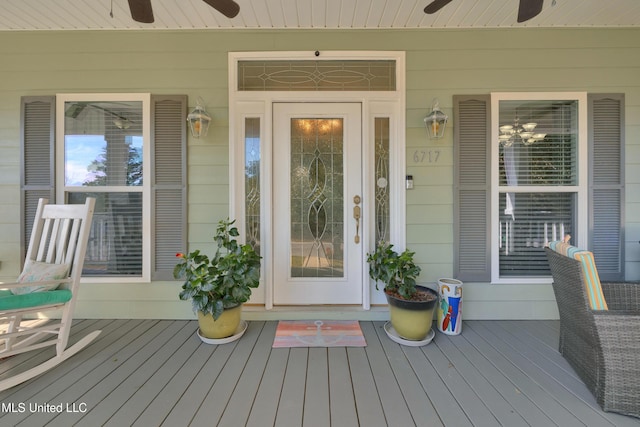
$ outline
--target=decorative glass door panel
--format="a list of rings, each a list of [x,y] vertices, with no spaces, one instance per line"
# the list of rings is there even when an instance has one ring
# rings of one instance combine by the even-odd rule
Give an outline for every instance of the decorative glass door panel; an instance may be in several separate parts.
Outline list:
[[[344,239],[343,230],[344,226],[343,209],[344,196],[342,191],[343,181],[343,118],[291,118],[291,142],[290,146],[291,166],[290,170],[291,190],[290,212],[291,218],[291,277],[344,277],[344,253],[341,249]]]
[[[362,230],[358,213],[361,208],[361,105],[354,103],[275,103],[274,108],[274,288],[274,304],[359,304],[362,300],[363,252],[359,234]]]

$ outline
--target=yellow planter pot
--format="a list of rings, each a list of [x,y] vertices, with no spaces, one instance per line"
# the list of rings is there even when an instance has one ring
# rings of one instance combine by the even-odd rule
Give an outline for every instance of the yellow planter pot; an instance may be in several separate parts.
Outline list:
[[[207,338],[216,339],[225,338],[234,335],[240,323],[241,319],[242,305],[235,306],[237,307],[224,310],[221,316],[216,321],[211,314],[204,315],[202,312],[198,312],[198,319],[200,330],[200,335]]]
[[[434,290],[424,287],[417,286],[418,288],[433,294],[433,300],[424,302],[402,300],[386,294],[389,305],[391,324],[400,337],[409,340],[423,340],[431,330],[433,322],[433,316],[437,301],[437,294]]]

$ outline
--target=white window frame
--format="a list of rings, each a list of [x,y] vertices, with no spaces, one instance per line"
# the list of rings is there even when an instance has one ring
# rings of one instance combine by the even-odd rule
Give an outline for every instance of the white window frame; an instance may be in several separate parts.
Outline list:
[[[538,192],[549,192],[549,187],[528,186],[512,187],[500,187],[499,182],[499,105],[500,101],[519,100],[573,100],[578,102],[578,130],[577,159],[578,163],[577,178],[577,185],[559,187],[558,191],[575,193],[577,195],[576,208],[577,219],[575,218],[576,229],[571,243],[579,242],[584,246],[588,241],[588,108],[586,92],[496,92],[491,94],[491,158],[490,162],[491,180],[491,271],[491,282],[497,284],[513,284],[552,283],[552,277],[500,277],[499,260],[500,228],[499,220],[500,216],[499,203],[500,191],[533,193]]]
[[[65,120],[64,107],[66,102],[81,101],[87,102],[96,101],[116,102],[121,101],[142,101],[143,119],[143,184],[140,188],[126,187],[108,187],[103,191],[116,192],[124,192],[139,191],[143,194],[142,225],[142,233],[143,237],[142,248],[142,274],[138,276],[91,276],[83,277],[83,281],[89,283],[141,283],[150,281],[151,273],[151,174],[151,93],[83,93],[79,94],[56,94],[56,140],[55,144],[56,156],[56,169],[55,182],[57,203],[65,203],[66,194],[75,191],[86,191],[97,192],[102,190],[98,187],[66,187],[65,182]]]

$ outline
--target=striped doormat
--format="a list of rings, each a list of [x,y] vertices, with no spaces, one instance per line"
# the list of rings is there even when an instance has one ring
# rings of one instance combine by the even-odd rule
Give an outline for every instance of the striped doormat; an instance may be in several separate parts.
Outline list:
[[[279,321],[275,337],[272,348],[293,347],[362,347],[367,346],[358,321],[300,320],[295,321]]]

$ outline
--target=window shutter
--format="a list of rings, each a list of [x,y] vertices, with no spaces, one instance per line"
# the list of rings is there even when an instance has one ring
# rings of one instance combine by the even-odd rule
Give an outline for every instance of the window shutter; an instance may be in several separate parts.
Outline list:
[[[186,124],[187,96],[152,96],[151,108],[152,116],[152,181],[151,185],[152,221],[152,252],[151,257],[152,280],[173,280],[172,274],[176,261],[175,253],[186,251],[187,241],[187,195]]]
[[[54,182],[54,146],[55,124],[55,96],[43,97],[28,96],[21,99],[21,185],[20,189],[21,205],[21,228],[20,239],[21,259],[24,259],[25,252],[27,247],[39,198],[46,198],[55,203]]]
[[[594,253],[599,275],[602,280],[624,280],[624,236],[623,232],[624,180],[624,94],[590,94],[588,98],[589,112],[589,156],[590,160],[589,205],[589,248]]]
[[[454,132],[454,276],[463,281],[490,281],[490,241],[489,237],[490,217],[490,134],[490,95],[478,96],[453,96],[455,121]]]

